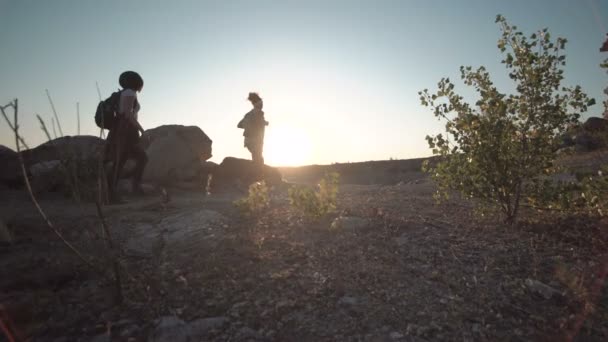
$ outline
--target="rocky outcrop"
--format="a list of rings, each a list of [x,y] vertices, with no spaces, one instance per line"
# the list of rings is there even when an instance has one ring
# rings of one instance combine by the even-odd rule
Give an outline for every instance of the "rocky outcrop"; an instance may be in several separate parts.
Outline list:
[[[607,134],[608,134],[608,120],[602,118],[596,117],[591,117],[587,119],[583,125],[583,129],[586,131],[591,132],[603,132]]]
[[[92,180],[96,178],[96,167],[104,145],[104,140],[93,136],[66,136],[49,141],[38,146],[21,152],[28,176],[35,192],[55,190],[66,184],[66,171],[68,168],[73,177],[77,177],[81,181]],[[10,187],[21,187],[24,183],[18,153],[4,146],[0,146],[0,162],[2,166],[0,173],[0,184]]]
[[[203,163],[212,156],[212,140],[199,128],[195,126],[165,125],[146,131],[141,138],[141,143],[146,152],[149,161],[144,172],[144,181],[159,184],[168,185],[176,183],[191,182],[199,183],[204,181],[206,175]]]
[[[23,179],[21,167],[20,167],[18,158],[18,154],[14,151],[6,146],[0,145],[0,164],[2,165],[0,168],[0,184],[9,187],[20,187],[23,183]]]
[[[264,165],[262,171],[250,160],[242,159],[231,157],[227,157],[214,169],[211,180],[210,189],[211,192],[219,192],[235,190],[242,190],[247,189],[249,185],[257,181],[264,180],[268,185],[273,186],[282,184],[282,177],[279,169]]]
[[[28,168],[33,165],[41,162],[45,162],[55,160],[97,160],[103,150],[104,140],[94,136],[66,136],[60,138],[54,139],[29,150],[22,151],[23,158],[25,163]]]
[[[561,144],[560,148],[565,148],[572,149],[579,152],[588,152],[608,147],[608,120],[597,117],[590,117],[582,124],[573,128],[566,134],[562,138]]]

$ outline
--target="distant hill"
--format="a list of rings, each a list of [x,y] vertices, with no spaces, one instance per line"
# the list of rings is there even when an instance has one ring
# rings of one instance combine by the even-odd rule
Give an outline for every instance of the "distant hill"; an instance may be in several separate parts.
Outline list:
[[[340,175],[340,182],[344,184],[358,184],[362,185],[373,184],[382,184],[387,185],[396,184],[400,182],[408,182],[427,177],[421,170],[423,161],[429,159],[433,160],[435,157],[421,158],[401,160],[394,160],[372,161],[349,163],[339,163],[328,165],[315,165],[296,167],[281,167],[279,169],[284,179],[289,182],[304,183],[314,183],[319,181],[326,172],[338,172]]]

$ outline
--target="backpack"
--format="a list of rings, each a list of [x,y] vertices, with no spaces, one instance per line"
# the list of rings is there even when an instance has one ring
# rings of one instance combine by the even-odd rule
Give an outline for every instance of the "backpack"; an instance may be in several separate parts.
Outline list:
[[[95,115],[95,121],[98,127],[104,129],[110,129],[114,126],[116,119],[116,114],[118,111],[118,106],[120,98],[121,90],[116,92],[112,93],[112,95],[105,100],[99,102]]]

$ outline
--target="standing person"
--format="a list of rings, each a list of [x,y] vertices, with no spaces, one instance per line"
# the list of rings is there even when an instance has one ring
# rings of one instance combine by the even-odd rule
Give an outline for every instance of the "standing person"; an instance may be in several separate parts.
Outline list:
[[[237,126],[239,128],[244,129],[244,146],[251,152],[253,163],[260,166],[264,166],[263,148],[265,128],[268,124],[264,117],[262,98],[255,92],[250,92],[247,99],[251,102],[253,109],[247,113]]]
[[[143,194],[141,183],[143,172],[148,160],[147,155],[139,143],[140,138],[139,133],[143,134],[144,130],[138,121],[138,113],[140,109],[140,105],[137,99],[137,93],[141,91],[144,83],[142,78],[138,73],[131,71],[126,71],[121,74],[119,78],[119,84],[123,88],[120,92],[120,98],[118,104],[118,109],[115,123],[108,135],[108,144],[113,163],[112,171],[108,179],[108,184],[110,201],[114,203],[120,203],[121,201],[116,189],[120,175],[125,163],[129,159],[134,159],[136,164],[132,177],[132,192],[139,195]]]

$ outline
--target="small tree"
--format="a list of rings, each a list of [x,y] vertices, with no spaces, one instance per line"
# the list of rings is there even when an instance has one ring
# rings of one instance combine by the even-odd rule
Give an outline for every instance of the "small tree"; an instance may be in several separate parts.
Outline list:
[[[460,67],[461,77],[465,85],[474,87],[480,99],[472,107],[454,89],[454,84],[446,77],[438,83],[438,91],[432,95],[427,89],[419,92],[421,103],[434,109],[435,116],[446,121],[444,134],[426,137],[433,154],[443,157],[435,166],[426,165],[426,170],[431,173],[438,186],[438,196],[445,198],[450,190],[456,190],[467,198],[475,198],[499,207],[508,223],[513,223],[516,219],[522,199],[532,195],[526,191],[529,186],[538,184],[555,171],[554,164],[559,138],[571,123],[575,123],[594,101],[589,99],[579,86],[569,88],[561,86],[565,61],[564,51],[566,40],[562,38],[553,41],[547,29],[526,37],[500,15],[495,19],[503,33],[497,45],[504,57],[502,61],[515,84],[516,93],[508,95],[499,91],[490,80],[490,75],[483,66],[475,70],[470,67]]]

